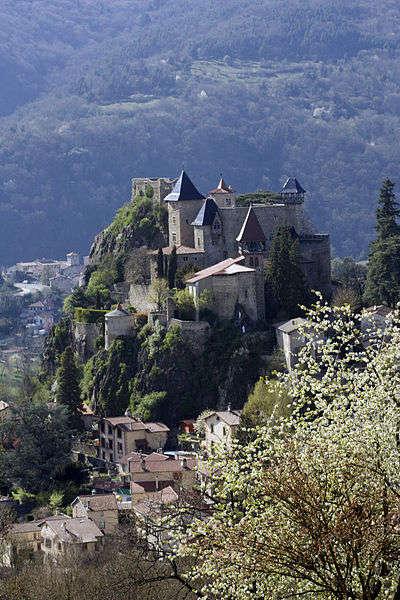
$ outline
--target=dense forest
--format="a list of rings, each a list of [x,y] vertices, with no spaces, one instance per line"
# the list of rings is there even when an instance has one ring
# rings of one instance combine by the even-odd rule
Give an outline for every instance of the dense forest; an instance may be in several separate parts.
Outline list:
[[[295,174],[308,191],[308,209],[320,229],[331,232],[335,254],[364,258],[373,232],[376,187],[385,175],[397,179],[400,150],[397,141],[400,130],[400,8],[395,0],[382,0],[378,6],[371,0],[331,0],[219,0],[124,0],[2,0],[0,10],[0,264],[41,256],[56,257],[71,249],[86,251],[94,234],[110,220],[115,210],[128,199],[131,176],[173,176],[184,166],[203,192],[212,187],[221,171],[239,192],[278,188],[286,175]]]

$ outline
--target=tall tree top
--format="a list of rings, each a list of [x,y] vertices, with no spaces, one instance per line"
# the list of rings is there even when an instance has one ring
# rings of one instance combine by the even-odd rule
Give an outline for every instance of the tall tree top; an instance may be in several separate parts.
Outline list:
[[[376,227],[378,238],[383,239],[387,238],[389,236],[400,234],[400,228],[397,222],[397,219],[400,214],[400,212],[394,191],[395,184],[388,178],[383,181],[383,182],[380,192],[376,215],[377,219],[376,223]]]

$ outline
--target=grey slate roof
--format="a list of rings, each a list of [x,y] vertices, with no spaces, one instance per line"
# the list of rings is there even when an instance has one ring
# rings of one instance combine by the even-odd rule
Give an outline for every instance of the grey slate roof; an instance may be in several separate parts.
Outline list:
[[[292,177],[288,178],[283,187],[281,191],[282,194],[303,194],[306,192],[295,177]]]
[[[68,543],[78,542],[79,543],[96,542],[98,539],[103,537],[103,534],[95,523],[85,516],[84,518],[71,518],[63,520],[53,521],[48,520],[44,524],[53,530],[53,531],[61,541]]]
[[[167,195],[164,199],[165,202],[176,202],[181,201],[200,200],[205,198],[197,189],[192,182],[184,170],[182,172],[175,185],[171,193]]]
[[[208,197],[205,201],[192,224],[192,225],[201,227],[202,226],[207,226],[212,224],[218,211],[217,205],[212,198]]]
[[[236,240],[239,242],[265,242],[266,238],[262,228],[254,211],[252,206],[250,206],[247,213],[246,217],[240,232]]]

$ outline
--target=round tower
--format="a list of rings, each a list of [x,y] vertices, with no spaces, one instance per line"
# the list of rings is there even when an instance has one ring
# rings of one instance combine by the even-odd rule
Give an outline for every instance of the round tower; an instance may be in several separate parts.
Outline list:
[[[133,329],[133,322],[132,315],[128,312],[119,304],[117,308],[105,315],[105,349],[108,350],[114,340],[120,337],[132,335]]]

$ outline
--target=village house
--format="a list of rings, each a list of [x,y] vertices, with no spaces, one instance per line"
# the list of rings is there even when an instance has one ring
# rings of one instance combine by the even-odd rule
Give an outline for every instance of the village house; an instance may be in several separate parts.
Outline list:
[[[114,533],[118,526],[118,508],[116,498],[114,494],[95,494],[91,495],[83,495],[79,496],[71,503],[72,509],[72,514],[74,518],[88,518],[94,522],[104,534],[110,534]]]
[[[167,487],[171,487],[177,491],[184,490],[192,490],[196,482],[197,462],[195,458],[189,457],[175,458],[158,453],[153,453],[147,456],[139,453],[134,453],[125,457],[130,480],[132,503],[137,499],[141,500],[144,493],[148,497]]]
[[[146,423],[128,416],[122,416],[120,417],[110,417],[102,419],[99,423],[99,440],[98,457],[108,462],[115,463],[119,463],[122,457],[129,453],[139,451],[148,452],[152,450],[162,450],[165,446],[170,428],[161,423]]]
[[[71,518],[67,517],[62,519],[48,519],[42,524],[41,531],[42,543],[41,548],[45,556],[55,558],[73,553],[91,555],[102,549],[104,542],[104,535],[95,522],[86,517],[78,518]]]
[[[241,415],[241,410],[232,410],[228,405],[228,409],[224,411],[214,411],[201,418],[204,424],[204,447],[208,454],[211,454],[216,447],[221,445],[229,448],[231,444],[240,423]]]

